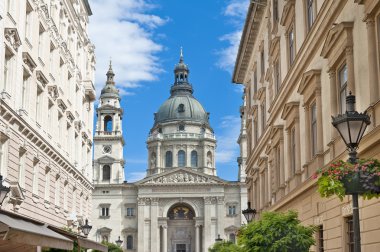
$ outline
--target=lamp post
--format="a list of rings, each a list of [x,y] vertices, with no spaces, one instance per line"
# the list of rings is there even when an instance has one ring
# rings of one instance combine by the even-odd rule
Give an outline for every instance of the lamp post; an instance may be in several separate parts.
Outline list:
[[[3,185],[3,177],[4,176],[0,175],[0,207],[1,207],[3,202],[10,190],[10,188]]]
[[[118,240],[115,241],[115,243],[118,244],[116,245],[120,247],[121,246],[123,242],[120,238],[120,236],[118,236]]]
[[[85,225],[81,226],[82,231],[85,237],[87,237],[90,232],[92,228],[92,226],[90,225],[88,225],[88,219],[85,220]]]
[[[349,156],[348,162],[355,164],[357,161],[357,151],[359,143],[360,142],[367,127],[370,123],[370,119],[366,112],[360,113],[355,110],[355,96],[350,93],[346,98],[346,111],[344,114],[340,114],[334,117],[332,115],[332,124],[338,131],[346,145],[348,150]],[[353,215],[354,243],[354,252],[360,252],[361,250],[360,226],[359,215],[358,197],[358,193],[352,193]]]
[[[246,219],[249,224],[254,218],[257,212],[256,209],[251,209],[251,205],[249,201],[248,204],[247,202],[248,208],[242,211],[242,213]]]

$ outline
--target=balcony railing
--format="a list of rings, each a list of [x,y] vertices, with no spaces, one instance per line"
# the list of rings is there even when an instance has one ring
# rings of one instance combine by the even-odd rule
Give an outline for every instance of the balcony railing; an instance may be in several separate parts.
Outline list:
[[[96,131],[96,135],[103,135],[112,136],[116,136],[121,135],[121,132],[119,131]]]
[[[161,139],[169,140],[170,139],[210,139],[214,140],[216,139],[214,134],[207,133],[203,133],[197,134],[199,133],[173,133],[165,134],[160,133],[156,134],[153,134],[149,135],[148,140],[149,141]]]

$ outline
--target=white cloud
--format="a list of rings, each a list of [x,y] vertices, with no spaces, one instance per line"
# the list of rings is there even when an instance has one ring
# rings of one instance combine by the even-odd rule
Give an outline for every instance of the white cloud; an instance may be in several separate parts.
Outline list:
[[[146,172],[129,172],[131,173],[127,173],[127,175],[126,179],[128,183],[130,183],[138,181],[144,178],[145,178],[146,174]]]
[[[113,69],[116,75],[115,80],[123,95],[131,95],[134,93],[129,90],[140,86],[142,82],[155,80],[157,74],[163,72],[156,54],[163,50],[163,46],[153,39],[156,28],[165,24],[169,19],[148,13],[157,7],[142,0],[90,0],[90,2],[93,14],[90,18],[89,32],[91,41],[95,44],[96,62],[96,85],[97,93],[99,93],[105,82],[110,58],[112,58]]]
[[[218,51],[219,59],[216,65],[220,68],[231,73],[235,64],[236,57],[238,50],[240,42],[242,31],[242,27],[243,27],[249,2],[250,1],[231,0],[224,10],[223,14],[227,19],[230,22],[236,27],[235,31],[224,35],[219,38],[220,41],[225,41],[227,44],[227,46]]]
[[[239,155],[239,146],[236,142],[240,133],[240,117],[234,116],[229,115],[222,118],[222,122],[221,122],[219,127],[221,128],[221,134],[217,136],[218,144],[216,151],[216,159],[217,163],[227,163],[234,162]]]

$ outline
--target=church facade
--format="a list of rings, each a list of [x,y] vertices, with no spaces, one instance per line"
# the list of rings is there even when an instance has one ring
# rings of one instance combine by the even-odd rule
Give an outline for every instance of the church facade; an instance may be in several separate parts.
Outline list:
[[[98,242],[104,240],[115,243],[118,239],[122,240],[123,251],[156,252],[206,252],[219,236],[223,239],[235,241],[237,231],[243,221],[241,201],[246,208],[247,194],[245,185],[241,178],[245,179],[243,169],[239,169],[239,181],[226,181],[216,175],[215,155],[216,139],[209,122],[209,115],[193,95],[193,88],[189,81],[189,69],[183,60],[182,51],[180,59],[174,70],[174,82],[170,90],[170,97],[165,101],[154,115],[154,124],[147,139],[148,157],[148,167],[146,177],[140,181],[129,183],[124,181],[123,139],[122,122],[123,110],[120,106],[120,97],[114,81],[114,75],[111,65],[107,75],[107,82],[101,93],[99,105],[97,109],[97,125],[94,140],[94,182],[92,223],[93,227],[90,237]]]

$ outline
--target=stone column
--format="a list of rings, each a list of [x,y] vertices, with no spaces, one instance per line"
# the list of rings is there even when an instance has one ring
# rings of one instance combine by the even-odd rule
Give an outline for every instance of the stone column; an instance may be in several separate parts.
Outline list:
[[[311,137],[310,130],[311,132],[310,119],[310,109],[309,105],[304,104],[305,120],[305,126],[304,124],[305,130],[305,137],[306,141],[304,142],[305,154],[305,164],[310,161],[311,157]],[[305,172],[305,168],[303,165],[301,169],[302,173],[302,181],[306,180],[307,178],[307,169]]]
[[[163,246],[163,252],[167,252],[168,251],[167,242],[167,235],[168,229],[167,225],[162,225],[163,238],[162,240],[163,244],[162,248]]]
[[[301,152],[300,131],[300,124],[299,119],[298,117],[295,121],[295,131],[296,151],[295,158],[296,156],[295,165],[295,169],[296,167],[295,173],[297,178],[296,181],[297,185],[302,181],[300,181],[301,167]]]
[[[222,195],[221,197],[217,197],[217,231],[218,231],[217,235],[220,234],[223,238],[224,230],[224,219],[225,213],[224,202],[224,198]]]
[[[161,152],[161,142],[159,142],[157,143],[156,158],[156,164],[157,172],[159,173],[161,172],[160,169],[161,168],[163,167],[162,163]]]
[[[373,17],[370,17],[366,19],[367,32],[368,50],[368,60],[369,80],[370,100],[370,104],[372,104],[379,100],[379,85],[377,66],[377,58],[376,56],[378,55],[376,51],[376,36],[375,21]]]
[[[347,91],[349,92],[351,91],[355,96],[355,87],[354,70],[354,66],[353,51],[353,47],[351,46],[347,46],[345,50],[346,59],[347,67],[347,83],[348,81],[347,88],[348,88]],[[377,82],[376,85],[378,84]]]
[[[151,198],[151,208],[150,206],[151,214],[151,238],[151,247],[150,252],[159,252],[159,243],[158,220],[158,198]]]
[[[195,252],[200,252],[200,227],[199,225],[195,225]],[[168,252],[166,251],[164,250],[164,252]]]
[[[290,155],[287,155],[287,164],[286,162],[287,167],[285,175],[285,181],[287,181],[294,175],[292,169],[292,157],[293,153],[292,153],[291,138],[291,133],[290,135],[291,129],[287,128],[286,130],[285,128],[286,142],[286,147],[289,152]]]
[[[209,247],[211,246],[211,244],[215,239],[215,237],[211,237],[211,211],[212,201],[212,197],[205,197],[204,200],[204,230],[203,249],[206,252],[207,252]]]
[[[144,219],[144,214],[145,202],[145,198],[138,198],[138,238],[138,245],[137,250],[140,251],[144,251],[144,243],[145,239],[144,234],[144,224],[145,226]]]

